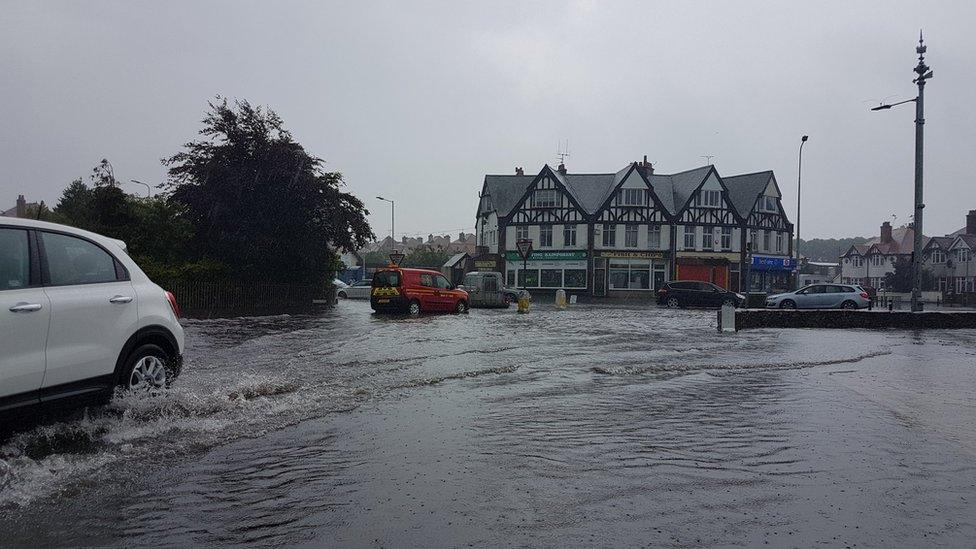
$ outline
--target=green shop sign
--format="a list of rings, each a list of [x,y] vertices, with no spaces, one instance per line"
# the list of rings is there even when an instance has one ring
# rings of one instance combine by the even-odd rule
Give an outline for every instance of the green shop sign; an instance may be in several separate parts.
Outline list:
[[[533,250],[528,259],[534,261],[574,261],[587,259],[587,253],[585,250],[575,251],[545,251]],[[507,261],[520,261],[522,260],[517,251],[507,251],[505,255]]]

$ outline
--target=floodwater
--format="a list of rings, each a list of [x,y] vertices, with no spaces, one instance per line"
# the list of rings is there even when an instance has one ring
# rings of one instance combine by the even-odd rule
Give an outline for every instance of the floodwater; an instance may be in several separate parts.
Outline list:
[[[718,335],[714,312],[578,306],[564,312],[538,306],[528,315],[516,315],[514,309],[412,319],[373,316],[366,302],[344,302],[326,314],[186,322],[189,360],[175,388],[159,396],[134,396],[20,429],[0,442],[0,546],[209,546],[213,545],[399,547],[503,546],[802,547],[972,547],[976,541],[976,331],[927,331],[758,330]]]

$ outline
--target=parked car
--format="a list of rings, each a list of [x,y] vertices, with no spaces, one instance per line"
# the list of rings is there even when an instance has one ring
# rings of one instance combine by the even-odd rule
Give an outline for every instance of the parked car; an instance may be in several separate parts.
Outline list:
[[[124,242],[67,226],[26,219],[0,218],[0,411],[72,397],[109,399],[117,386],[132,390],[150,390],[168,386],[180,374],[185,334],[177,319],[180,313],[175,297],[152,282],[126,253]]]
[[[459,288],[465,290],[469,295],[471,307],[507,307],[512,303],[517,302],[520,290],[504,287],[504,278],[501,272],[482,272],[474,271],[466,274]]]
[[[349,284],[337,278],[334,278],[332,282],[334,287],[338,290],[344,289],[349,287]]]
[[[867,308],[870,300],[868,292],[858,285],[836,284],[813,284],[795,291],[768,296],[765,303],[768,308],[797,309],[830,309],[835,308],[850,309]]]
[[[344,288],[338,289],[337,296],[344,299],[369,299],[372,286],[372,279],[365,279],[356,282]]]
[[[727,303],[731,304],[736,307],[742,306],[746,299],[744,295],[724,289],[711,283],[699,281],[673,281],[665,284],[658,292],[658,303],[670,307],[719,307]]]
[[[434,270],[405,268],[389,268],[376,271],[372,280],[371,307],[377,312],[404,312],[415,315],[425,312],[449,312],[464,313],[469,309],[469,294],[465,291],[457,288],[442,274]]]

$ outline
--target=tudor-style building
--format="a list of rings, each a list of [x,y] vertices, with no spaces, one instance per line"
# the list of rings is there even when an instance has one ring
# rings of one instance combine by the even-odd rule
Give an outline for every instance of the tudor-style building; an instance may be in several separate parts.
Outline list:
[[[633,163],[614,173],[570,174],[562,164],[555,171],[547,165],[534,177],[517,168],[515,175],[485,175],[475,224],[481,255],[472,259],[479,269],[493,266],[506,274],[506,283],[536,289],[563,289],[600,296],[622,297],[651,294],[667,281],[677,278],[709,281],[737,291],[747,283],[741,273],[773,271],[776,264],[789,273],[792,227],[779,203],[780,193],[771,171],[723,179],[712,165],[671,175],[656,174],[646,161]],[[771,244],[760,249],[769,255],[749,256],[746,244],[751,230],[768,232]],[[534,251],[525,265],[517,254],[516,241],[530,238]],[[774,276],[755,276],[756,286],[777,282]],[[766,269],[747,269],[747,264],[757,262]]]

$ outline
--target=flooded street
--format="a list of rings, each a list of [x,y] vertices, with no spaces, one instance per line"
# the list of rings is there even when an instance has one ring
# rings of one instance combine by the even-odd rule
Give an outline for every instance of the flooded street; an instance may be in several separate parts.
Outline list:
[[[0,443],[0,546],[93,546],[286,545],[378,547],[522,546],[971,547],[976,536],[976,331],[890,331],[760,330],[718,335],[713,311],[575,306],[566,312],[538,306],[527,316],[508,310],[411,319],[373,316],[366,302],[345,302],[325,314],[187,322],[187,368],[172,390],[155,397],[131,397],[14,433]]]

